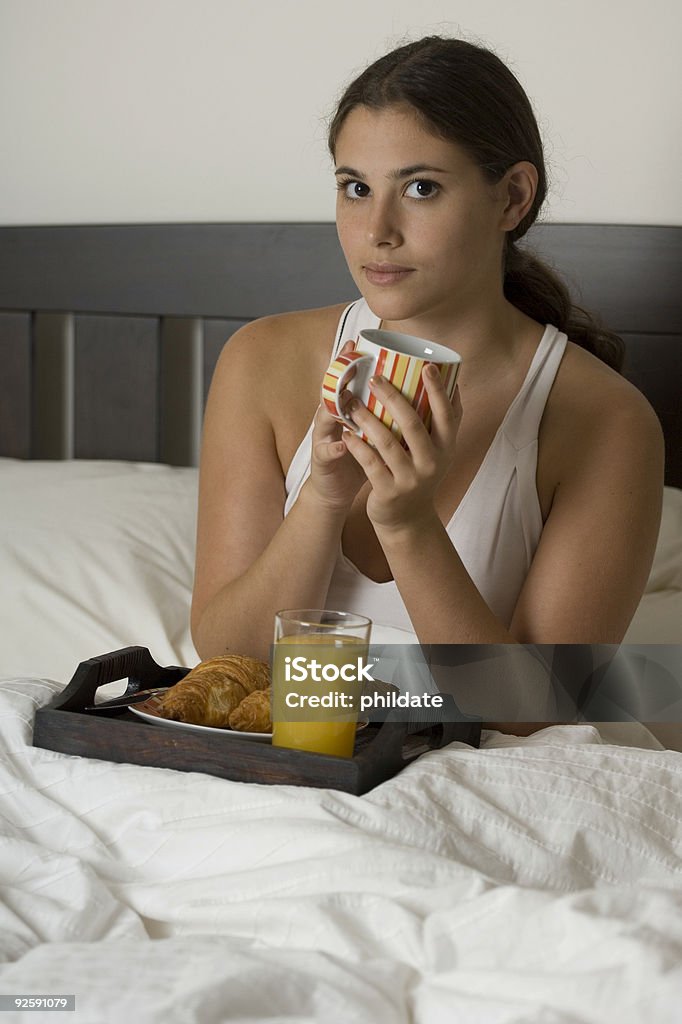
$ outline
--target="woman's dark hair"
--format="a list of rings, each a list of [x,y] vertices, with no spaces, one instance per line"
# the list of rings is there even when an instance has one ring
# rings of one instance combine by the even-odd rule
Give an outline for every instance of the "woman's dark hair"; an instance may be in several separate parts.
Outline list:
[[[621,338],[601,325],[593,315],[573,304],[567,286],[553,270],[526,248],[515,245],[535,221],[547,194],[547,178],[539,129],[528,97],[510,69],[491,51],[462,40],[431,36],[399,47],[374,62],[347,87],[330,122],[328,144],[333,158],[340,129],[349,113],[358,105],[376,110],[398,105],[410,105],[434,133],[463,147],[491,183],[496,183],[515,162],[530,161],[538,171],[538,186],[532,207],[514,230],[508,233],[505,254],[504,294],[510,302],[533,319],[556,326],[573,341],[619,371],[623,364],[624,344]]]

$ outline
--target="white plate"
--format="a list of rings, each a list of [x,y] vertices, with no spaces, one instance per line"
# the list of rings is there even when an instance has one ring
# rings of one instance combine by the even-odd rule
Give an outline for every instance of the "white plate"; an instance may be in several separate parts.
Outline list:
[[[143,702],[128,706],[129,711],[155,725],[176,728],[183,730],[217,733],[228,739],[247,739],[270,744],[272,737],[272,733],[247,732],[225,728],[211,727],[177,721],[165,718],[160,715],[157,709],[160,696],[154,696]]]

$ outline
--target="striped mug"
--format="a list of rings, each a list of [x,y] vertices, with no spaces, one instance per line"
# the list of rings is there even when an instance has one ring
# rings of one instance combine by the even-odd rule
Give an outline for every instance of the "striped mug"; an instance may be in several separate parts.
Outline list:
[[[387,379],[404,395],[417,411],[429,431],[431,424],[431,410],[422,379],[422,370],[429,362],[437,366],[446,391],[451,400],[454,393],[461,356],[453,350],[421,338],[386,330],[368,329],[360,332],[355,350],[338,356],[329,366],[324,375],[321,395],[323,404],[333,417],[343,422],[364,440],[369,440],[340,406],[340,396],[347,389],[357,398],[404,443],[399,426],[368,388],[371,376],[381,376]]]

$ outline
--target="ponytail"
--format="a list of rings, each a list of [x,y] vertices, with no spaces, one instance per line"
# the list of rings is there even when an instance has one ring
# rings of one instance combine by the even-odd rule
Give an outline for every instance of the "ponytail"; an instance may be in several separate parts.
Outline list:
[[[506,254],[504,285],[505,297],[526,315],[543,324],[551,324],[567,335],[569,340],[590,352],[619,373],[622,369],[625,351],[625,345],[621,337],[606,328],[597,317],[573,303],[566,285],[552,269],[526,248],[520,248],[512,241],[508,246]]]

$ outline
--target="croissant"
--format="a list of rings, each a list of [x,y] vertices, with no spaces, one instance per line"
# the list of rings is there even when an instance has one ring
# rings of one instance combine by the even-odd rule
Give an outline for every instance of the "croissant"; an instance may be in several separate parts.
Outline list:
[[[270,732],[272,728],[271,707],[271,688],[264,690],[257,690],[246,696],[234,710],[229,714],[229,725],[232,730],[254,732]]]
[[[229,716],[246,696],[254,691],[266,689],[270,683],[269,668],[266,663],[250,657],[237,655],[226,655],[213,658],[199,664],[179,682],[168,689],[161,699],[159,706],[160,713],[168,719],[213,727],[229,727]]]

